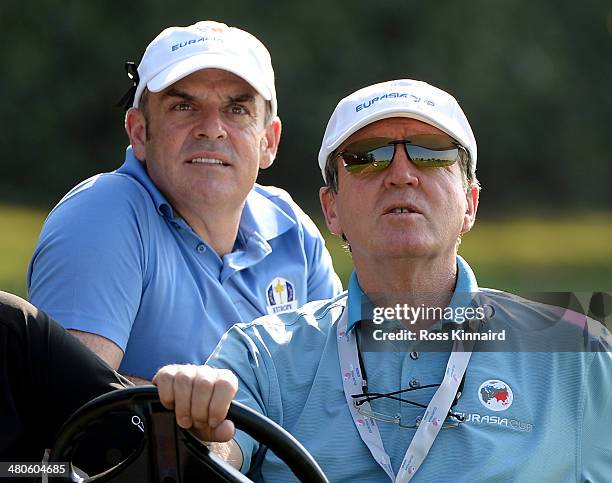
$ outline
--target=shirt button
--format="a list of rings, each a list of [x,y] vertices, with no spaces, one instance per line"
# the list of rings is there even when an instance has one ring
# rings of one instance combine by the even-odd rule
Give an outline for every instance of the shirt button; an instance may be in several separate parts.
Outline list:
[[[413,379],[409,382],[409,386],[412,388],[416,388],[420,387],[420,383],[417,379]]]
[[[201,243],[197,245],[196,249],[198,253],[204,253],[206,250],[206,246],[202,243]]]
[[[415,351],[411,351],[413,352],[410,352],[410,358],[413,360],[417,360],[419,357],[419,353]]]

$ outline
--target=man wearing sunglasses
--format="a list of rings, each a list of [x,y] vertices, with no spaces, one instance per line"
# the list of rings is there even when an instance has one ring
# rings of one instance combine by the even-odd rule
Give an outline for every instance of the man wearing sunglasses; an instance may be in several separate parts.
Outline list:
[[[399,80],[368,86],[341,100],[328,122],[318,159],[326,184],[319,193],[328,228],[346,240],[356,266],[346,293],[331,300],[310,303],[295,312],[238,325],[228,331],[206,364],[236,373],[235,398],[278,422],[306,446],[332,481],[490,481],[605,481],[612,472],[612,357],[609,332],[602,325],[582,315],[479,287],[469,264],[456,254],[460,237],[474,225],[480,188],[476,177],[476,143],[469,124],[457,101],[449,94],[421,81]],[[239,431],[227,445],[244,471],[251,471],[265,481],[288,481],[291,477],[276,457]],[[204,438],[221,425],[219,416],[228,401],[211,400],[220,394],[230,397],[226,380],[204,398],[204,409],[177,408],[177,417],[190,415]],[[187,393],[168,391],[171,381],[193,378],[199,369],[174,366],[162,368],[154,380],[163,384],[162,401],[175,408],[174,397]],[[388,323],[392,330],[381,330],[389,336],[410,331],[422,337],[403,345],[397,337],[380,343],[374,334]],[[515,345],[476,338],[488,334],[505,334]],[[373,324],[377,309],[392,310],[384,324]],[[573,347],[559,353],[551,342],[560,336]],[[523,342],[534,343],[521,352],[510,352]],[[460,340],[443,339],[458,329]],[[441,338],[432,347],[429,337]],[[193,394],[202,395],[194,383]]]

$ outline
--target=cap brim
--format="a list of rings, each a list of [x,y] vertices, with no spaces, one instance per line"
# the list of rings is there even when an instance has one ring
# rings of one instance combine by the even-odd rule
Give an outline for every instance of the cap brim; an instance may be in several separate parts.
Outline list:
[[[202,54],[191,56],[173,64],[169,67],[156,74],[147,84],[148,90],[152,92],[158,92],[185,77],[199,70],[216,68],[230,72],[242,78],[248,83],[267,101],[272,101],[272,94],[266,86],[265,80],[253,74],[253,70],[258,69],[252,66],[242,58],[238,59],[225,54],[221,55],[208,52]]]
[[[404,117],[419,120],[438,128],[465,146],[469,146],[469,140],[463,138],[463,136],[459,135],[460,131],[459,126],[454,129],[449,128],[448,123],[445,127],[432,117],[428,116],[419,110],[412,110],[405,107],[407,106],[394,106],[388,108],[376,111],[361,119],[343,131],[343,132],[331,145],[327,146],[328,152],[332,152],[342,144],[343,142],[360,129],[370,124],[379,120],[395,117]]]

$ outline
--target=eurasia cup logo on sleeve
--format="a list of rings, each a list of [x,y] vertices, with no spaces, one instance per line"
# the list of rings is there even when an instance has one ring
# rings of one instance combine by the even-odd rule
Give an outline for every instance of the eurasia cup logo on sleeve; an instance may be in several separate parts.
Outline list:
[[[281,277],[276,277],[267,285],[266,292],[267,310],[268,314],[276,314],[297,309],[298,307],[298,303],[296,299],[295,286],[288,280]]]

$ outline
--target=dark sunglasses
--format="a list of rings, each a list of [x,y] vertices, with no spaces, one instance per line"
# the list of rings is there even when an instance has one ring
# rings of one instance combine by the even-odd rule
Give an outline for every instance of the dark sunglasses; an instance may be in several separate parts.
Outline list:
[[[418,167],[444,167],[451,166],[460,159],[460,152],[466,149],[448,136],[430,134],[425,135],[417,135],[401,140],[396,140],[389,138],[372,138],[360,140],[350,144],[342,151],[336,155],[341,157],[346,170],[351,173],[360,173],[380,171],[385,169],[392,163],[397,145],[402,144],[405,149],[407,157]]]

